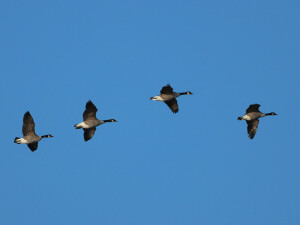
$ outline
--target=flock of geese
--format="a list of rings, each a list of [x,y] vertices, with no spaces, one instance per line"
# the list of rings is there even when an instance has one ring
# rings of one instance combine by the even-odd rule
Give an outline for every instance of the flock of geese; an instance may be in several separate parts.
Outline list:
[[[83,114],[83,122],[74,125],[75,129],[83,129],[84,133],[84,140],[87,141],[91,139],[94,135],[96,130],[96,127],[103,124],[107,122],[118,122],[114,119],[103,120],[99,120],[96,116],[98,110],[90,99],[86,104],[86,108]],[[33,119],[29,111],[24,114],[23,121],[23,125],[22,129],[23,137],[21,138],[17,137],[14,139],[14,143],[21,144],[26,144],[32,152],[38,149],[38,142],[44,138],[50,138],[54,137],[51,134],[39,136],[35,133],[35,124]],[[259,111],[260,104],[253,104],[248,107],[245,115],[237,118],[240,120],[245,120],[247,123],[247,130],[249,138],[253,139],[256,133],[258,127],[259,119],[266,116],[277,115],[277,114],[273,112],[269,113],[263,113]],[[150,98],[150,100],[157,101],[162,101],[170,108],[173,113],[177,113],[179,109],[176,98],[182,95],[189,95],[193,94],[189,91],[185,92],[174,92],[172,87],[168,84],[162,88],[159,95]]]

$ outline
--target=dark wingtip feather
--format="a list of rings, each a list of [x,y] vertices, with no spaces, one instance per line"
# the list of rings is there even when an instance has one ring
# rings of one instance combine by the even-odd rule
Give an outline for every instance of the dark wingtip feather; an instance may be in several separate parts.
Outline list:
[[[37,150],[38,148],[38,143],[37,142],[35,143],[27,144],[28,148],[33,152]]]
[[[26,111],[24,114],[24,116],[30,116],[31,115],[29,111]]]

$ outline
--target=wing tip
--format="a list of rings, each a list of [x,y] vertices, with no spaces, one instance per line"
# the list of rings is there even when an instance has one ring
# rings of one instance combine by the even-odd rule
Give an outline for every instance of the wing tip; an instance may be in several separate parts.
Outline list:
[[[92,103],[93,104],[90,98],[86,103],[86,105],[88,105]]]
[[[255,104],[250,104],[249,107],[251,106],[260,107],[261,105],[257,103],[253,103]]]
[[[30,112],[28,111],[27,110],[24,114],[24,116],[31,116]]]

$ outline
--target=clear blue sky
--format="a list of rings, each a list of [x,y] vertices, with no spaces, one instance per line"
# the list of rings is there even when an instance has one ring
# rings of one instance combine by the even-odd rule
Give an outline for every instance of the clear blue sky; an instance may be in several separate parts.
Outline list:
[[[0,86],[1,108],[0,194],[0,224],[11,225],[95,224],[116,225],[200,225],[300,225],[300,172],[299,107],[300,4],[297,0],[283,1],[168,1],[151,1],[2,1],[0,12],[0,63],[1,79]],[[118,123],[106,124],[98,128],[92,140],[85,144],[82,131],[74,129],[73,125],[82,121],[82,113],[88,99],[92,100],[99,109],[98,115],[100,119],[116,118]],[[23,115],[28,109],[36,122],[36,132],[41,135],[51,133],[55,138],[40,141],[38,150],[33,153],[26,146],[13,143],[14,138],[22,135],[21,128]],[[261,119],[256,137],[252,141],[247,137],[245,121],[237,121],[237,117],[243,115],[248,104],[259,103],[263,112],[275,112],[279,115]],[[180,110],[175,116],[163,103],[150,101],[150,97],[158,94],[162,86],[171,83],[175,91],[191,91],[195,94],[178,98]]]

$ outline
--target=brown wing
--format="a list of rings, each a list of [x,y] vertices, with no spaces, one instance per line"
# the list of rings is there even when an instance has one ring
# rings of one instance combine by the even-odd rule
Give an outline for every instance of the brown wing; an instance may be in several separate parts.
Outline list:
[[[91,128],[87,129],[84,129],[84,140],[87,141],[91,139],[93,137],[96,130],[96,128]]]
[[[169,85],[171,84],[168,84],[162,88],[160,92],[162,94],[168,94],[173,93],[173,88]]]
[[[163,101],[166,103],[173,113],[177,113],[179,109],[178,106],[177,101],[175,98],[167,101]]]
[[[246,114],[250,112],[260,112],[259,109],[260,105],[258,104],[251,104],[253,105],[249,105],[248,109],[246,110]]]
[[[33,151],[37,150],[38,146],[38,142],[34,142],[36,143],[27,144],[27,145],[32,152],[35,152]]]
[[[33,119],[30,113],[29,112],[28,110],[24,115],[23,120],[23,125],[22,130],[23,136],[37,135],[35,133],[35,124]]]
[[[96,119],[96,113],[98,110],[94,104],[93,104],[91,100],[89,100],[86,104],[86,108],[83,114],[83,121],[85,121],[89,119]]]
[[[259,120],[257,119],[253,119],[255,120],[246,121],[248,126],[247,125],[247,130],[249,138],[252,139],[253,139],[255,135],[258,128]]]

